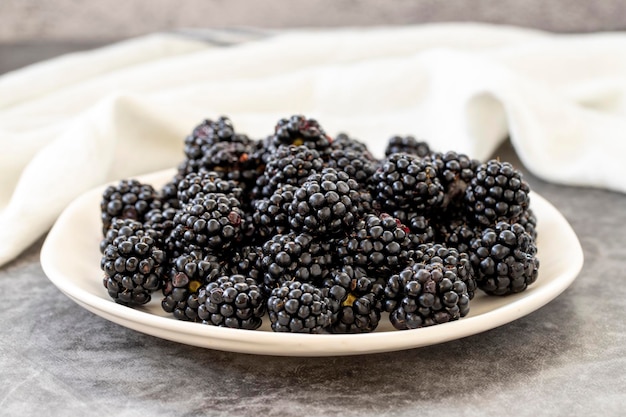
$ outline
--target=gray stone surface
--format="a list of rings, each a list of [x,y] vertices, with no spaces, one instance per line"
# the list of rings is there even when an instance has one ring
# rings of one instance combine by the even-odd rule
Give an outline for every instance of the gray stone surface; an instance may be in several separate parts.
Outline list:
[[[586,263],[577,280],[558,298],[532,314],[504,326],[474,336],[434,346],[397,352],[349,357],[315,358],[262,357],[201,349],[155,338],[115,325],[79,307],[56,289],[43,273],[39,261],[40,241],[15,261],[0,270],[0,415],[93,416],[229,416],[418,416],[474,415],[479,416],[623,416],[626,403],[626,299],[623,292],[626,251],[626,196],[605,191],[548,184],[527,173],[531,187],[552,202],[571,223],[583,246]],[[520,166],[509,143],[495,154]],[[3,49],[0,72],[11,69],[11,48]],[[39,59],[42,55],[35,54],[20,58],[20,65]]]
[[[588,32],[626,29],[626,4],[621,0],[588,1],[584,0],[419,0],[396,0],[392,1],[370,0],[311,0],[296,2],[285,0],[266,0],[260,1],[238,0],[111,0],[104,2],[90,2],[71,0],[0,0],[0,42],[51,40],[109,40],[183,27],[194,28],[246,26],[269,28],[300,27],[332,27],[348,25],[366,26],[442,22],[476,21],[523,26],[560,32]]]

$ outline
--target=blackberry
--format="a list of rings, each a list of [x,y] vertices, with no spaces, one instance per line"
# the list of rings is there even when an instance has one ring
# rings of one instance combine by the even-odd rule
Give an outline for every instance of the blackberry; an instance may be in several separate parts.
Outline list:
[[[440,243],[446,246],[446,247],[455,248],[460,252],[468,253],[470,248],[471,242],[478,233],[482,230],[468,223],[465,219],[460,218],[458,219],[447,219],[436,222],[436,242]]]
[[[306,233],[298,234],[291,232],[284,235],[276,235],[262,245],[263,256],[261,262],[263,270],[263,285],[268,292],[286,282],[295,280],[315,284],[321,283],[329,273],[334,264],[333,250],[331,248],[332,242],[314,240],[312,236]]]
[[[363,153],[356,152],[352,150],[339,149],[331,151],[326,166],[334,168],[338,171],[343,171],[360,184],[365,184],[372,176],[378,167],[374,161]]]
[[[332,140],[325,132],[316,120],[307,118],[301,115],[294,115],[289,118],[279,120],[275,128],[274,134],[271,138],[271,146],[277,148],[282,145],[293,145],[298,146],[303,145],[311,149],[318,151],[321,155],[325,155],[329,151]]]
[[[474,239],[472,243],[470,258],[476,273],[477,287],[490,295],[505,295],[523,291],[537,279],[539,264],[535,242],[522,225],[515,223],[499,222],[492,228],[485,229],[480,236]]]
[[[176,319],[187,321],[199,321],[198,316],[198,310],[200,303],[198,299],[198,293],[201,288],[226,273],[223,263],[214,255],[203,255],[197,252],[182,255],[173,260],[168,271],[168,277],[163,292],[164,297],[161,302],[162,309],[166,312],[173,314]]]
[[[331,314],[328,308],[328,299],[324,297],[320,289],[311,284],[297,281],[283,283],[280,287],[273,289],[267,303],[267,308],[272,330],[276,332],[311,333],[321,333],[331,324]]]
[[[372,155],[366,144],[356,139],[352,138],[345,133],[339,133],[334,139],[331,144],[331,150],[341,150],[354,152],[371,161],[375,163],[376,159]]]
[[[416,245],[433,242],[435,239],[435,230],[432,225],[432,217],[409,211],[401,210],[397,210],[392,213],[392,216],[399,220],[403,224],[407,226],[410,232],[410,238],[413,245]]]
[[[199,198],[193,200],[178,211],[173,220],[175,226],[166,240],[167,249],[177,255],[195,250],[210,251],[225,250],[241,240],[245,221],[244,212],[240,209],[238,200],[234,197],[219,193],[208,193]]]
[[[528,207],[530,201],[528,184],[523,180],[521,172],[517,170],[509,163],[496,160],[491,160],[477,168],[475,177],[471,181],[465,192],[465,203],[468,219],[479,225],[488,227],[493,226],[500,221],[516,222]]]
[[[244,196],[244,192],[237,181],[223,179],[221,174],[217,172],[209,172],[197,173],[193,172],[186,175],[179,182],[176,188],[177,198],[181,205],[188,204],[191,200],[209,193],[219,193],[231,195],[241,201]]]
[[[411,242],[408,228],[390,215],[384,213],[380,215],[368,214],[362,220],[358,221],[349,235],[337,241],[337,257],[344,265],[364,268],[373,276],[384,276],[400,270],[406,266],[409,262]]]
[[[362,333],[374,331],[380,322],[381,302],[384,291],[385,283],[383,279],[376,279],[369,277],[364,269],[348,267],[332,271],[330,277],[325,280],[323,286],[323,292],[328,298],[332,324],[329,330],[334,333]]]
[[[269,238],[277,234],[282,234],[290,232],[288,209],[294,198],[294,194],[296,187],[288,184],[280,186],[269,198],[262,198],[253,202],[252,222],[253,222],[257,236],[261,238]]]
[[[459,252],[456,248],[450,247],[440,244],[429,243],[418,246],[412,254],[412,262],[419,264],[426,264],[437,263],[442,264],[445,270],[452,270],[457,277],[465,284],[469,298],[473,299],[477,285],[474,274],[474,270],[468,253],[463,252]]]
[[[104,190],[100,204],[103,236],[111,224],[113,218],[130,219],[143,222],[145,214],[150,210],[151,205],[157,198],[157,194],[155,190],[151,185],[142,183],[134,179],[125,179],[114,185],[110,185]]]
[[[358,210],[356,206],[359,202],[359,184],[342,171],[337,171],[332,168],[324,168],[320,174],[312,174],[294,193],[294,198],[288,209],[290,224],[293,230],[306,232],[316,235],[330,235],[345,232],[355,223],[358,215]]]
[[[323,161],[319,154],[316,150],[308,148],[304,146],[281,146],[276,151],[265,167],[264,171],[256,180],[256,185],[252,191],[252,197],[257,198],[269,197],[282,185],[289,185],[298,186],[305,182],[311,174],[322,171],[323,165]]]
[[[236,133],[231,120],[225,117],[221,117],[216,121],[206,120],[196,127],[193,131],[185,140],[184,150],[185,158],[178,168],[178,175],[182,179],[186,174],[204,172],[219,172],[225,178],[240,181],[242,186],[253,183],[259,171],[258,161],[251,157],[255,153],[256,145],[247,135]]]
[[[141,305],[150,301],[152,292],[162,288],[165,276],[165,270],[164,265],[167,261],[165,252],[158,247],[151,231],[146,231],[141,227],[137,226],[134,230],[128,226],[124,226],[119,229],[118,234],[104,249],[101,261],[101,268],[104,272],[103,283],[110,297],[118,303],[125,305]],[[113,236],[109,235],[106,240]]]
[[[436,167],[440,181],[444,189],[444,200],[442,206],[448,211],[455,213],[460,213],[466,189],[469,184],[476,174],[480,161],[470,158],[466,155],[451,151],[444,153],[435,152],[430,154],[425,158],[429,161]]]
[[[198,310],[198,316],[205,324],[240,329],[254,330],[261,326],[266,307],[266,301],[260,289],[253,278],[237,274],[235,275],[218,277],[216,281],[208,283],[204,288],[199,291],[198,298],[199,305]]]
[[[524,210],[520,216],[517,222],[523,226],[526,231],[531,237],[533,240],[537,240],[537,220],[536,216],[531,208],[527,208],[529,209]]]
[[[396,153],[403,153],[417,156],[421,158],[428,156],[430,153],[430,146],[425,142],[416,140],[413,136],[394,136],[389,139],[384,155],[389,156]]]
[[[129,237],[138,233],[145,233],[146,231],[150,234],[152,238],[158,238],[158,233],[150,228],[144,228],[144,226],[141,222],[131,219],[113,218],[111,224],[104,235],[103,239],[101,239],[99,248],[101,254],[104,254],[105,249],[119,237],[122,236]]]
[[[171,207],[168,202],[163,205],[159,204],[153,204],[153,208],[145,214],[143,224],[144,228],[156,231],[161,241],[169,235],[174,226],[173,220],[177,213],[178,209]]]
[[[433,164],[416,156],[399,153],[389,155],[374,174],[371,181],[372,192],[375,200],[380,204],[383,211],[393,211],[398,209],[411,210],[420,213],[427,213],[442,206],[444,197],[444,189],[438,177],[437,170]]]
[[[262,284],[263,280],[263,272],[261,263],[263,256],[262,248],[260,246],[252,245],[247,245],[230,250],[232,251],[225,255],[231,258],[228,263],[231,274],[236,275],[243,275],[254,279],[258,284]]]
[[[390,313],[389,317],[392,324],[398,330],[414,329],[453,321],[465,316],[469,313],[469,304],[470,300],[465,283],[455,274],[454,270],[445,268],[441,263],[434,262],[427,264],[416,264],[389,278],[385,291],[386,298],[392,301],[395,307]]]

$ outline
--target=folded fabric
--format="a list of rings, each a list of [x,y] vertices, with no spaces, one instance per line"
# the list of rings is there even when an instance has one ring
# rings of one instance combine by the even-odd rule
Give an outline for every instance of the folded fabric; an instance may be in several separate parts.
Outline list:
[[[341,29],[260,33],[238,39],[209,32],[219,42],[202,42],[193,37],[170,34],[151,35],[91,51],[65,56],[0,76],[0,265],[6,263],[45,233],[65,206],[81,193],[104,182],[174,166],[183,159],[182,144],[185,135],[202,120],[228,114],[238,131],[260,139],[271,133],[277,120],[297,113],[316,118],[330,135],[345,132],[365,142],[380,156],[389,136],[411,134],[428,141],[433,149],[444,151],[451,149],[485,160],[508,135],[526,168],[541,178],[563,184],[598,187],[626,192],[621,158],[626,152],[626,33],[560,35],[509,27],[473,24],[441,24],[427,26]]]

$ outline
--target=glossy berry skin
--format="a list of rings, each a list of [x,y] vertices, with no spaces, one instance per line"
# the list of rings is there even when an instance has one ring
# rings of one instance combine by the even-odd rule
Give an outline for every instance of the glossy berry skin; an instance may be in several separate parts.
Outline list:
[[[307,118],[302,115],[293,115],[293,116],[279,120],[275,127],[275,131],[273,136],[271,136],[271,146],[276,147],[283,145],[292,145],[299,146],[303,145],[309,148],[318,151],[322,156],[329,151],[332,139],[315,119]]]
[[[316,236],[333,235],[347,232],[356,221],[358,214],[358,206],[360,198],[360,188],[357,182],[349,177],[347,173],[326,167],[320,174],[314,174],[294,192],[294,198],[288,209],[290,226],[292,230],[306,232]]]
[[[254,330],[261,326],[266,307],[266,301],[260,289],[252,278],[237,274],[237,275],[219,277],[199,291],[198,298],[199,305],[198,310],[198,317],[206,324],[239,329]]]
[[[149,184],[144,184],[134,179],[125,179],[114,185],[110,185],[104,190],[100,204],[103,236],[105,235],[113,220],[117,218],[122,219],[128,219],[143,222],[146,214],[151,208],[152,203],[157,199],[157,194],[154,188]]]
[[[330,276],[323,284],[323,293],[328,297],[330,310],[332,314],[332,323],[330,329],[332,333],[346,334],[351,333],[366,333],[374,331],[380,322],[383,292],[385,284],[383,279],[368,276],[367,272],[363,269],[346,266],[339,270],[332,271]]]
[[[245,222],[245,216],[239,202],[236,198],[219,193],[211,193],[195,199],[178,211],[173,221],[175,226],[167,240],[168,246],[174,252],[178,251],[178,254],[188,253],[194,250],[214,251],[227,249],[241,240]]]
[[[212,255],[204,255],[198,252],[193,252],[180,256],[172,261],[168,269],[167,279],[163,291],[164,296],[161,302],[161,306],[165,312],[172,313],[176,319],[187,321],[201,321],[198,317],[198,309],[199,305],[198,296],[199,290],[207,284],[215,280],[227,272],[224,263],[219,257]]]
[[[522,174],[509,163],[496,160],[491,160],[477,168],[475,176],[466,189],[464,199],[467,218],[476,224],[485,227],[491,227],[500,221],[515,223],[529,206],[530,202],[529,194],[530,190],[528,184],[522,179]]]
[[[253,202],[253,210],[251,218],[258,238],[267,239],[277,234],[284,234],[290,231],[288,211],[289,207],[294,199],[294,193],[298,187],[287,184],[278,187],[270,197],[261,198]]]
[[[340,239],[337,243],[337,257],[344,265],[365,268],[371,276],[387,276],[405,267],[408,263],[412,244],[409,229],[393,217],[384,213],[380,215],[369,214],[357,223],[347,237]]]
[[[257,199],[272,196],[281,186],[286,185],[299,186],[305,182],[311,174],[319,172],[323,169],[323,161],[318,151],[304,146],[295,146],[281,146],[273,153],[265,166],[263,173],[256,180],[256,184],[252,192],[253,198]]]
[[[397,153],[404,153],[420,157],[421,158],[428,156],[430,153],[430,148],[427,142],[417,140],[414,136],[394,136],[389,139],[384,155],[388,156]]]
[[[176,189],[178,200],[181,206],[187,204],[196,198],[200,198],[207,194],[219,193],[235,197],[240,201],[244,199],[244,191],[237,181],[224,179],[222,174],[213,171],[199,173],[193,172],[186,175],[179,181]]]
[[[328,308],[328,301],[320,289],[311,284],[294,281],[287,282],[273,290],[267,302],[268,312],[271,323],[272,330],[276,332],[307,333],[323,333],[331,323],[331,314]]]
[[[522,225],[516,223],[512,224],[500,221],[495,227],[485,229],[479,237],[474,239],[471,246],[470,259],[475,270],[478,287],[489,295],[506,295],[524,291],[530,285],[536,281],[538,275],[539,261],[537,257],[537,248],[535,242]]]
[[[465,284],[453,271],[445,268],[442,264],[434,262],[427,264],[416,264],[389,278],[385,291],[385,298],[395,301],[395,307],[390,313],[390,320],[393,326],[399,330],[415,329],[453,321],[465,316],[469,313],[469,298]]]
[[[278,286],[290,281],[299,281],[316,285],[324,280],[328,274],[334,262],[333,252],[331,243],[327,241],[319,241],[309,234],[291,232],[285,235],[276,235],[262,245],[263,256],[261,260],[261,264],[263,271],[263,285],[268,293]]]
[[[165,276],[165,266],[167,259],[165,252],[159,248],[158,243],[154,238],[154,234],[149,231],[144,231],[138,223],[137,227],[123,226],[118,229],[118,236],[113,238],[113,229],[108,235],[101,260],[101,268],[104,272],[103,283],[110,297],[118,303],[125,305],[141,305],[150,301],[152,293],[163,287]],[[125,223],[133,222],[126,219]]]
[[[374,198],[380,206],[381,210],[391,212],[399,209],[410,210],[419,213],[428,213],[442,206],[444,199],[444,189],[438,177],[436,167],[431,163],[416,156],[400,153],[388,155],[371,179],[370,185]]]

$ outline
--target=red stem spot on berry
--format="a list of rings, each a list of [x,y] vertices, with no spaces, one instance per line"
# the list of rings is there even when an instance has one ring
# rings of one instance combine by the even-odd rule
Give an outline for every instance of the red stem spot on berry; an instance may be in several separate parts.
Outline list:
[[[233,211],[231,211],[228,215],[227,217],[230,223],[236,226],[239,226],[241,223],[241,216],[237,213]]]

